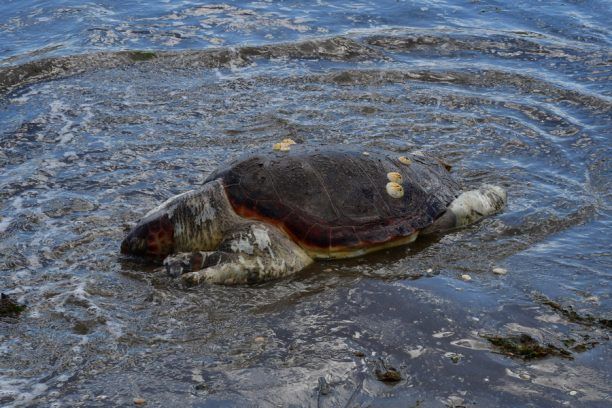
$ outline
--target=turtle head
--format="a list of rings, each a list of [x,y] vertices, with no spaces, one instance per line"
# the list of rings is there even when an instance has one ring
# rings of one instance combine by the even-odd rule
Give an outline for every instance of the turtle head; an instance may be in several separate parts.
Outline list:
[[[206,251],[212,251],[218,246],[224,236],[226,224],[231,225],[232,217],[236,217],[226,196],[224,188],[220,181],[208,182],[199,189],[185,192],[172,197],[145,215],[131,231],[121,244],[121,254],[132,255],[154,259],[160,259],[177,252]]]
[[[121,244],[121,253],[128,255],[132,255],[141,256],[149,258],[163,258],[173,252],[174,246],[174,226],[169,217],[168,212],[160,211],[147,216],[135,226]]]

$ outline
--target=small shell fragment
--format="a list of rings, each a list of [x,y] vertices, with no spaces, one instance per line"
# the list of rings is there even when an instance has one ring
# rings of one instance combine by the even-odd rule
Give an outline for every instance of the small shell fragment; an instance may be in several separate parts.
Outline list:
[[[397,159],[401,162],[400,163],[407,165],[409,165],[413,162],[410,159],[405,156],[401,156]]]
[[[492,271],[494,274],[501,275],[505,275],[507,272],[508,271],[504,268],[498,267],[494,268],[493,267]]]
[[[365,151],[362,153],[364,156],[368,156],[371,154],[369,152]]]
[[[290,150],[290,144],[284,143],[285,142],[281,142],[279,143],[275,143],[273,146],[273,150],[277,151],[281,151],[285,152]]]
[[[389,181],[398,183],[402,183],[402,176],[400,173],[396,172],[390,172],[386,174]]]
[[[463,274],[460,276],[462,280],[467,281],[471,281],[472,279],[470,275],[466,274]]]
[[[387,183],[386,186],[386,190],[389,195],[394,198],[399,198],[403,197],[404,193],[404,190],[402,186],[396,182],[390,181],[392,182]]]
[[[293,140],[289,138],[286,138],[281,141],[282,144],[293,145],[297,143]]]

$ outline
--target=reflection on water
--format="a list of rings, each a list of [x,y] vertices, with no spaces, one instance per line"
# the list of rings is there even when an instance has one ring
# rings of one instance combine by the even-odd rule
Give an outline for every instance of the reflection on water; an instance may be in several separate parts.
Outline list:
[[[139,9],[130,3],[120,10],[103,2],[96,6],[12,10],[12,19],[0,21],[0,37],[14,40],[0,52],[4,67],[0,69],[0,289],[28,307],[19,319],[0,319],[0,402],[4,405],[46,405],[116,406],[144,397],[149,405],[240,406],[244,405],[321,406],[473,405],[482,406],[605,406],[610,394],[609,347],[610,283],[610,99],[608,34],[598,28],[600,4],[592,3],[588,14],[572,15],[565,4],[554,18],[538,8],[539,20],[518,8],[483,5],[419,5],[411,16],[413,28],[403,28],[397,11],[409,6],[383,1],[378,8],[365,3],[338,14],[323,13],[324,8],[285,9],[263,3],[173,6],[170,2],[128,20],[123,14]],[[467,190],[486,182],[503,185],[510,193],[507,211],[461,231],[417,241],[410,246],[347,261],[319,263],[289,279],[252,286],[181,288],[158,268],[119,258],[117,248],[127,228],[149,209],[168,197],[199,185],[218,164],[246,150],[288,137],[307,144],[342,143],[381,147],[400,152],[418,150],[433,152],[449,163]],[[521,335],[571,351],[572,359],[517,360],[495,353],[482,334]],[[61,46],[41,44],[37,53],[20,43],[65,20],[69,41]],[[403,380],[392,385],[379,382],[373,372],[382,364],[397,368]]]

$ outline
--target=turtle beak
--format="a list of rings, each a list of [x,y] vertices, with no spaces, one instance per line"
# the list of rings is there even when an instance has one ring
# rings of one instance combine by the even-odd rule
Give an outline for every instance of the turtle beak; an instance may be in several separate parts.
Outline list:
[[[139,223],[128,235],[121,243],[121,254],[140,256],[151,258],[163,258],[172,253],[174,246],[174,227],[167,214],[161,214],[148,217]]]

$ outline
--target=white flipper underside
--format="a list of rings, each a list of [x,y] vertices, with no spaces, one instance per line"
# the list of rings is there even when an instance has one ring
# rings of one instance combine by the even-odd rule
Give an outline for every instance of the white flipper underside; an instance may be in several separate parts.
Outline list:
[[[451,211],[455,216],[455,223],[454,227],[462,227],[474,223],[482,218],[498,212],[502,210],[506,204],[507,200],[507,195],[505,190],[501,187],[485,184],[478,189],[464,192],[451,203],[447,211]]]

